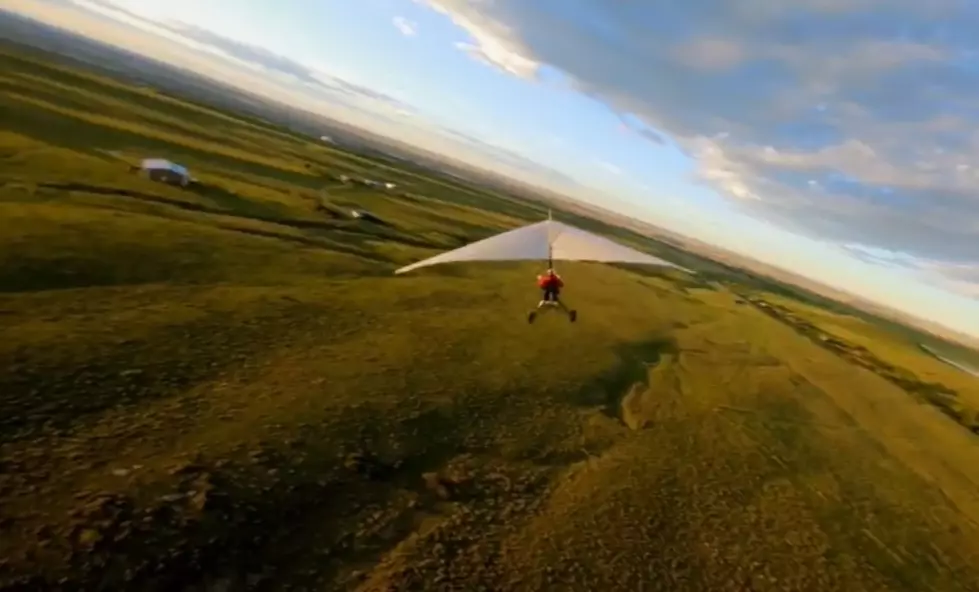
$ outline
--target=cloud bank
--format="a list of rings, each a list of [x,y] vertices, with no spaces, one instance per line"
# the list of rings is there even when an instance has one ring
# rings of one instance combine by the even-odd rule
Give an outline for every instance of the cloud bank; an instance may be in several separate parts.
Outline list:
[[[537,80],[543,64],[564,72],[577,90],[602,101],[619,113],[625,126],[661,143],[664,133],[697,162],[695,180],[716,190],[751,215],[790,230],[845,246],[858,244],[895,254],[890,264],[942,283],[949,289],[974,297],[979,293],[979,36],[979,4],[952,1],[870,0],[706,0],[698,2],[654,3],[601,0],[428,0],[428,4],[468,31],[472,41],[461,48],[481,61],[522,79]]]

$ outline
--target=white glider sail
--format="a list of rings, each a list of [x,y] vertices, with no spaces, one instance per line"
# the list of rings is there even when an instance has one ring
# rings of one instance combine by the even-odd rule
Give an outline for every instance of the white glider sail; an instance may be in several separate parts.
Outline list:
[[[452,262],[481,261],[555,260],[627,263],[642,264],[680,268],[674,264],[619,244],[610,240],[574,227],[550,219],[501,233],[398,269],[395,273],[399,274],[423,267]]]

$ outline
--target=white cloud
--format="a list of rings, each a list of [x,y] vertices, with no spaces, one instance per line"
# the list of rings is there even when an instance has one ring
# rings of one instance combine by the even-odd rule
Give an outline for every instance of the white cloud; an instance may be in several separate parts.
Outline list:
[[[979,128],[979,43],[974,33],[979,26],[979,10],[970,4],[947,0],[920,2],[916,0],[707,0],[685,3],[651,3],[580,0],[574,10],[521,0],[433,0],[429,3],[449,16],[473,38],[468,51],[501,70],[532,80],[543,63],[567,74],[576,89],[669,135],[678,147],[697,161],[696,176],[751,216],[828,241],[863,244],[945,263],[938,272],[951,279],[951,265],[979,263]]]
[[[401,16],[397,16],[392,19],[392,22],[396,29],[403,35],[407,37],[412,37],[417,35],[417,25]]]
[[[452,21],[471,36],[472,42],[458,42],[456,47],[466,52],[474,58],[503,71],[521,78],[534,79],[541,63],[527,56],[530,52],[515,41],[513,31],[500,22],[481,18],[479,10],[469,10],[467,6],[461,6],[457,3],[433,0],[428,4],[434,9],[451,17]]]

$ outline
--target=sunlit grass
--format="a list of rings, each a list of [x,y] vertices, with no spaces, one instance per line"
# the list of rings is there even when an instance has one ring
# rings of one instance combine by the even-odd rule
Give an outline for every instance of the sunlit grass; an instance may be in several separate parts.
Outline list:
[[[551,313],[528,326],[524,315],[538,301],[533,278],[543,263],[452,265],[395,277],[396,267],[544,216],[543,206],[383,164],[265,124],[55,64],[42,57],[4,50],[0,79],[0,310],[0,470],[0,583],[47,590],[60,580],[82,589],[182,590],[197,587],[392,590],[532,590],[970,590],[976,588],[978,452],[967,420],[979,400],[975,384],[921,351],[907,333],[772,293],[776,288],[626,231],[559,212],[561,218],[658,254],[674,254],[702,275],[576,263],[561,266],[579,323]],[[187,190],[164,186],[129,172],[129,165],[146,156],[167,156],[188,165],[201,184]],[[773,317],[739,299],[729,287],[778,305],[847,346],[835,351],[785,317]],[[404,184],[395,193],[340,185],[332,177],[352,170]],[[912,380],[955,391],[957,422],[920,393]],[[372,225],[348,218],[350,208],[369,209],[385,222]]]

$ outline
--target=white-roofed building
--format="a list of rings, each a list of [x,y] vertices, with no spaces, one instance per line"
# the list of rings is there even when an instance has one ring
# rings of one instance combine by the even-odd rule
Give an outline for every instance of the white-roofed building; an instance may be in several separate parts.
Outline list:
[[[153,180],[182,186],[186,186],[191,182],[191,178],[188,169],[181,165],[176,164],[168,160],[156,158],[149,158],[142,161],[140,169],[147,174],[149,178]]]

